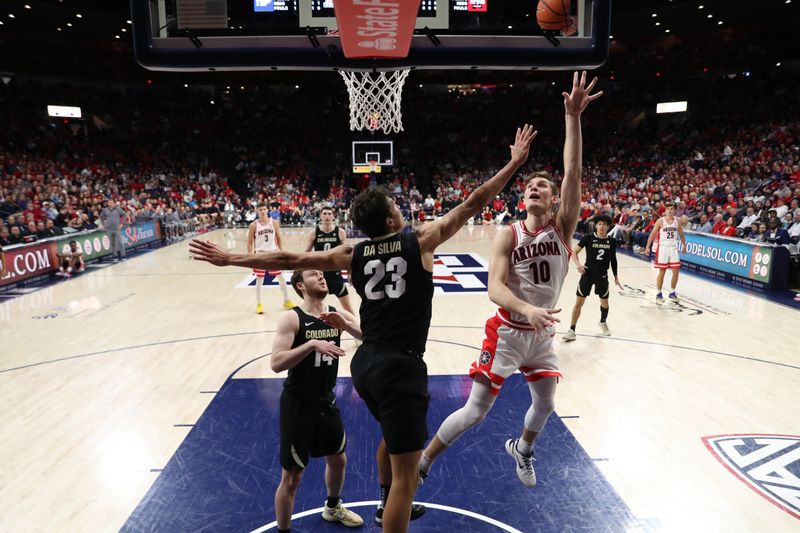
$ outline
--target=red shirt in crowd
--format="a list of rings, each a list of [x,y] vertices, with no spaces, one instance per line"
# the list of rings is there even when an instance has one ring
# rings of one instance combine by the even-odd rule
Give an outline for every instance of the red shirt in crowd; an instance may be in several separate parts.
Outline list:
[[[727,226],[727,224],[724,220],[714,224],[712,228],[712,233],[715,234],[723,234],[724,231]]]

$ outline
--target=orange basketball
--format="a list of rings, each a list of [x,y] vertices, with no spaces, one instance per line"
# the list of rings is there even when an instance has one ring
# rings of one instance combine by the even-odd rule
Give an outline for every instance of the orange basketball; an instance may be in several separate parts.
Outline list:
[[[541,29],[545,30],[554,31],[562,30],[569,25],[567,0],[540,0],[536,11],[537,21]]]

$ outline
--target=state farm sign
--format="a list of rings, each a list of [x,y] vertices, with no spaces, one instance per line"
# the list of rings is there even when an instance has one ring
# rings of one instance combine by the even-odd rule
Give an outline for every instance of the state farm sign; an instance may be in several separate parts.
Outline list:
[[[419,6],[421,0],[336,0],[334,8],[342,46],[345,57],[354,59],[359,58],[404,58],[408,56]]]

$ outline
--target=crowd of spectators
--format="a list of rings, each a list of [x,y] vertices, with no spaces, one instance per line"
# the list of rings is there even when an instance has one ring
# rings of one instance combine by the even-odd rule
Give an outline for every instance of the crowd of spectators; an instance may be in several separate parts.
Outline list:
[[[122,90],[2,85],[0,91],[0,118],[7,127],[0,131],[0,244],[7,245],[100,227],[100,213],[112,200],[125,212],[127,223],[161,220],[169,239],[217,225],[243,225],[255,219],[255,207],[260,201],[270,205],[270,215],[287,225],[312,225],[323,204],[338,207],[341,221],[346,223],[349,201],[371,178],[351,175],[349,164],[320,175],[320,160],[347,161],[350,154],[331,156],[339,136],[346,137],[345,123],[322,129],[295,119],[311,106],[318,108],[317,119],[328,120],[332,108],[346,106],[339,95],[320,96],[312,92],[294,91],[265,94],[225,91],[212,104],[206,92],[177,95],[126,93]],[[800,117],[796,116],[792,78],[754,78],[708,78],[682,90],[689,102],[689,113],[679,118],[631,117],[631,110],[642,108],[677,89],[673,86],[634,86],[618,84],[607,87],[603,103],[585,116],[583,204],[579,231],[589,230],[592,216],[604,212],[614,219],[613,236],[639,251],[666,202],[673,202],[685,228],[764,242],[796,243],[800,234]],[[408,96],[417,112],[397,145],[414,143],[419,168],[386,168],[377,178],[394,196],[410,220],[423,221],[445,214],[504,164],[517,122],[528,120],[540,130],[527,165],[510,184],[472,223],[508,223],[525,215],[521,197],[526,171],[547,170],[559,182],[563,123],[559,87],[547,83],[527,87],[469,91],[440,89]],[[50,122],[40,113],[55,90],[87,102],[87,109],[101,109],[81,124]]]

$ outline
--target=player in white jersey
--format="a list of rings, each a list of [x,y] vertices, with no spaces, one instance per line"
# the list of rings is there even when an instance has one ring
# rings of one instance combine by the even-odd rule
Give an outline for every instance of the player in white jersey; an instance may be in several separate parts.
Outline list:
[[[655,240],[655,261],[654,265],[659,271],[657,278],[657,291],[656,302],[663,302],[662,289],[664,277],[667,269],[672,270],[670,299],[677,302],[676,288],[679,275],[680,263],[680,251],[686,249],[686,241],[684,233],[678,219],[674,216],[675,210],[675,203],[666,203],[665,216],[657,221],[648,239],[644,254],[649,257],[651,246]],[[681,249],[678,245],[679,238],[681,243]]]
[[[531,488],[537,483],[533,466],[533,444],[554,408],[554,396],[560,372],[557,357],[553,349],[554,323],[560,321],[553,315],[561,310],[555,308],[568,268],[571,251],[570,242],[579,216],[581,188],[582,143],[580,117],[589,102],[601,96],[602,91],[590,96],[596,77],[587,87],[585,71],[580,77],[575,72],[571,94],[563,93],[565,110],[566,136],[564,151],[564,176],[559,200],[557,187],[547,172],[536,172],[529,178],[524,191],[526,220],[499,229],[492,242],[489,276],[489,298],[500,307],[495,316],[487,320],[482,351],[470,370],[473,386],[465,406],[452,414],[445,420],[421,457],[419,465],[421,478],[427,477],[432,461],[469,429],[482,421],[492,407],[505,380],[519,368],[530,388],[532,403],[525,416],[521,438],[506,440],[505,449],[515,460],[517,476],[524,485]]]
[[[247,241],[248,255],[278,250],[282,250],[279,222],[269,216],[267,204],[259,203],[257,207],[257,219],[251,223],[249,227]],[[285,282],[281,271],[270,271],[269,274],[277,278],[284,302],[283,307],[288,310],[296,306],[289,298]],[[257,314],[263,314],[263,306],[261,300],[261,289],[267,270],[252,269],[257,278],[256,284]]]

